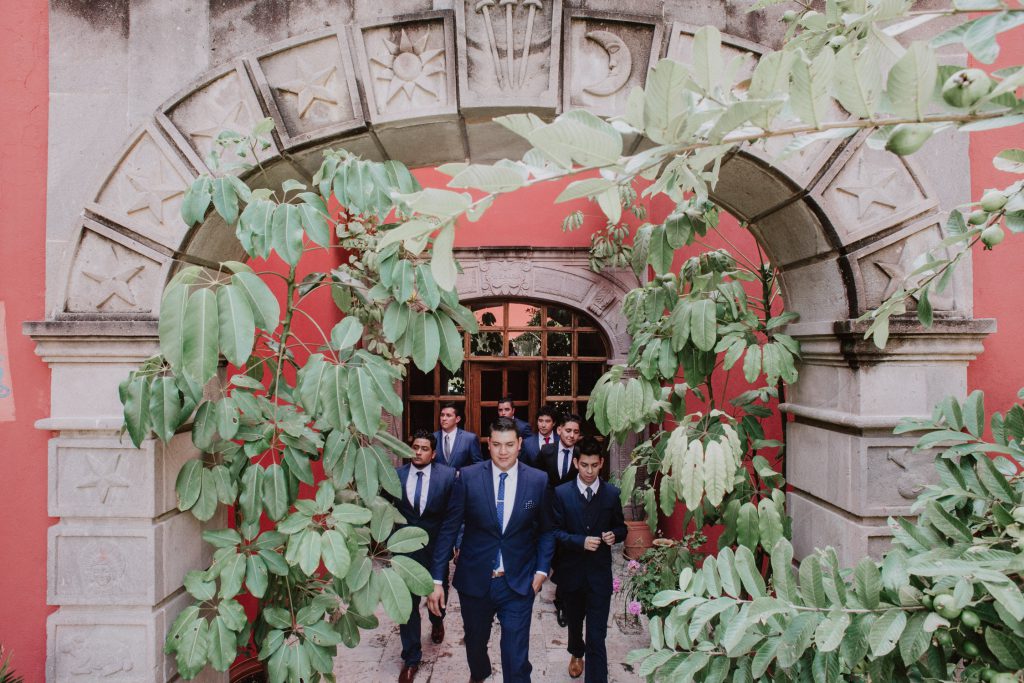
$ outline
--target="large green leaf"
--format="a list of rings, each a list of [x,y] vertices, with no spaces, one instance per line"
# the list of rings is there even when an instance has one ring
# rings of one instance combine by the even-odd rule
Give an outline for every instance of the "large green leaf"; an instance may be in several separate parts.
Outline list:
[[[891,109],[895,115],[921,119],[927,113],[935,87],[938,69],[933,48],[926,43],[918,41],[913,44],[892,68],[889,73],[886,90]]]
[[[836,611],[820,622],[815,630],[814,641],[819,651],[824,652],[830,652],[838,649],[843,640],[847,629],[850,624],[850,616],[846,612]]]
[[[363,434],[370,437],[374,436],[380,428],[382,405],[372,378],[372,370],[364,366],[350,368],[348,375],[348,391],[349,405],[353,422],[358,430]]]
[[[210,664],[215,670],[223,672],[227,671],[236,658],[237,652],[237,634],[231,630],[221,617],[217,615],[210,623],[208,634],[209,638],[208,656]]]
[[[740,544],[751,550],[755,550],[759,540],[759,521],[757,509],[751,502],[746,502],[740,508],[737,523],[737,539]]]
[[[124,408],[125,426],[134,444],[137,448],[150,433],[150,420],[149,405],[150,382],[145,378],[137,377],[122,381],[119,386],[119,396]]]
[[[759,533],[761,547],[770,552],[784,535],[784,525],[781,513],[773,500],[765,498],[758,503]]]
[[[184,338],[184,328],[185,314],[189,296],[189,287],[184,284],[177,284],[168,287],[163,296],[161,303],[158,330],[160,342],[160,351],[172,369],[178,371],[182,370]]]
[[[409,590],[416,595],[425,596],[430,594],[433,590],[434,584],[430,573],[418,562],[408,557],[401,555],[397,555],[391,558],[392,566],[396,572],[405,582]]]
[[[183,367],[185,374],[201,384],[211,380],[216,373],[219,356],[218,323],[218,310],[216,296],[211,289],[203,288],[192,293],[187,304],[183,326]]]
[[[226,178],[215,178],[212,182],[212,200],[215,208],[228,225],[233,225],[238,218],[238,198],[236,194],[234,185]]]
[[[184,678],[189,679],[194,678],[207,662],[209,647],[209,622],[203,618],[196,618],[181,635],[176,651],[176,660],[178,671]]]
[[[262,484],[263,502],[268,516],[274,520],[279,520],[284,517],[287,512],[289,504],[289,495],[284,470],[276,463],[265,468],[262,478]]]
[[[327,423],[336,429],[347,429],[349,420],[348,371],[347,367],[331,365],[325,373],[323,383],[321,387],[321,407],[323,418]]]
[[[701,299],[692,304],[690,316],[690,337],[697,348],[703,351],[709,351],[715,347],[717,339],[717,328],[716,307],[715,303],[709,299]]]
[[[456,287],[457,269],[453,252],[455,237],[455,225],[451,222],[444,225],[435,239],[430,264],[430,270],[438,286],[445,290],[452,290]]]
[[[303,234],[300,211],[298,205],[284,204],[277,207],[274,212],[272,226],[272,236],[271,243],[274,249],[286,263],[293,266],[297,264],[303,255]]]
[[[608,123],[590,112],[580,109],[561,114],[554,122],[532,130],[527,137],[533,145],[564,167],[570,167],[574,162],[584,166],[601,166],[615,163],[622,154],[623,144],[621,134]]]
[[[338,531],[329,529],[321,535],[321,553],[324,564],[328,571],[335,577],[342,578],[346,576],[351,564],[351,555],[344,538]]]
[[[437,363],[440,350],[440,334],[435,317],[425,311],[413,315],[409,332],[411,336],[413,361],[422,372],[432,372]]]
[[[399,574],[393,568],[386,568],[374,573],[371,579],[379,588],[381,601],[387,613],[395,622],[404,623],[408,620],[412,607],[412,602],[409,589]]]
[[[856,592],[863,606],[868,609],[876,609],[879,605],[882,584],[880,573],[874,560],[869,557],[864,557],[854,570],[854,584]]]
[[[246,561],[246,574],[245,583],[248,590],[255,598],[262,598],[265,594],[269,582],[268,569],[264,560],[258,555],[248,555]]]
[[[277,299],[269,288],[257,274],[246,272],[240,272],[232,275],[231,281],[233,285],[241,289],[247,298],[254,316],[255,325],[261,329],[271,332],[276,329],[280,321],[280,306]]]
[[[680,63],[669,59],[662,59],[648,73],[644,91],[644,105],[643,112],[645,129],[648,136],[657,143],[662,144],[675,141],[670,132],[670,124],[684,111],[685,87],[690,77],[687,67]]]
[[[414,552],[426,546],[429,541],[429,537],[423,529],[412,526],[406,526],[396,531],[389,539],[387,545],[388,551],[395,554],[406,554]]]
[[[364,501],[370,501],[375,498],[379,490],[378,467],[376,457],[372,451],[372,447],[359,447],[355,457],[355,478],[357,491]]]
[[[229,362],[240,368],[248,359],[254,346],[255,322],[252,308],[245,293],[237,287],[228,285],[218,288],[216,295],[219,326],[218,339],[220,349]]]
[[[873,116],[881,93],[882,83],[881,73],[876,50],[868,49],[858,52],[857,45],[851,44],[839,51],[836,56],[834,90],[835,97],[845,109],[856,116],[865,118]]]
[[[722,75],[723,65],[721,46],[721,35],[717,28],[709,25],[701,27],[694,35],[692,49],[692,78],[704,93],[711,95],[718,85]]]
[[[872,654],[876,657],[884,656],[895,648],[907,623],[906,612],[900,609],[886,610],[872,625],[868,633],[868,641]]]
[[[805,123],[816,126],[825,121],[830,101],[828,94],[834,78],[835,54],[831,49],[822,49],[813,60],[802,53],[794,62],[792,68],[792,81],[790,106],[794,113]]]
[[[200,521],[207,521],[212,518],[216,511],[218,503],[218,493],[216,479],[211,469],[207,468],[203,468],[201,472],[201,491],[195,503],[191,509],[192,514]]]
[[[201,460],[197,458],[188,461],[183,465],[176,478],[175,489],[179,500],[178,505],[180,511],[188,510],[195,504],[199,497],[202,485],[202,475],[203,465]]]
[[[153,379],[149,394],[149,412],[152,428],[157,437],[166,443],[173,437],[178,426],[181,415],[183,402],[179,391],[172,378],[168,377],[158,377]]]

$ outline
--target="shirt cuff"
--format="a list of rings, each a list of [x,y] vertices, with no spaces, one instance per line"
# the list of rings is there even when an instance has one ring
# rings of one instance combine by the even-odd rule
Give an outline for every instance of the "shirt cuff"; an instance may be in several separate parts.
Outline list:
[[[434,585],[439,585],[437,586],[443,585],[443,582],[440,580],[433,580]]]
[[[538,570],[534,573],[539,574],[540,574],[546,577],[548,576],[548,573],[540,570]]]

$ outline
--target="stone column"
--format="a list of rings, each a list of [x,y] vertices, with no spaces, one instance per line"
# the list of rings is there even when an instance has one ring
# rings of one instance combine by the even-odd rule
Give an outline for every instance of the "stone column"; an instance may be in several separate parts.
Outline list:
[[[119,435],[122,419],[117,387],[132,369],[158,349],[155,321],[116,321],[78,320],[26,323],[25,330],[37,343],[37,353],[51,366],[51,416],[36,425],[57,434],[48,444],[48,513],[60,520],[48,531],[47,603],[59,607],[47,621],[47,682],[101,680],[164,683],[177,675],[173,660],[162,653],[166,631],[179,611],[192,599],[181,588],[186,571],[207,566],[211,555],[201,539],[202,526],[191,514],[177,512],[174,485],[181,464],[198,454],[187,432],[176,435],[168,445],[149,439],[137,450],[126,435]]]
[[[932,452],[913,452],[916,435],[893,435],[893,428],[905,417],[930,417],[933,406],[947,396],[965,397],[967,364],[982,351],[982,338],[995,331],[995,320],[937,320],[931,329],[923,329],[915,322],[893,321],[888,346],[882,351],[863,338],[864,325],[846,321],[792,325],[787,331],[801,342],[803,359],[798,383],[790,388],[789,400],[780,407],[792,417],[787,434],[788,511],[794,520],[793,544],[797,558],[805,556],[817,547],[834,546],[844,566],[852,566],[864,556],[878,557],[888,546],[891,533],[885,522],[889,516],[909,515],[912,503],[924,486],[937,480]]]

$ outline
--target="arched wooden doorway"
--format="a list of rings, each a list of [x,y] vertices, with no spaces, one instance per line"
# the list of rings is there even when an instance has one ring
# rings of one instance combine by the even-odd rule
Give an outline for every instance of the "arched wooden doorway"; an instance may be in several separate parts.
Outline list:
[[[611,354],[608,342],[598,324],[591,316],[562,304],[507,298],[474,303],[471,307],[480,326],[478,334],[464,336],[466,358],[461,369],[454,374],[439,364],[430,374],[411,368],[405,386],[405,434],[420,428],[436,430],[441,405],[451,400],[462,407],[465,428],[481,435],[497,414],[497,403],[502,396],[511,395],[516,403],[516,416],[532,424],[541,405],[550,405],[558,411],[585,414],[590,391],[606,368]],[[583,431],[592,434],[597,433],[592,424],[586,423]]]

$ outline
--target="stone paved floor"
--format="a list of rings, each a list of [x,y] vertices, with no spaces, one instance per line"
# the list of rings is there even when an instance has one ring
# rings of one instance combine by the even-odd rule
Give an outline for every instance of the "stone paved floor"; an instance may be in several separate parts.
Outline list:
[[[339,683],[382,683],[396,681],[401,668],[398,626],[379,609],[380,627],[374,632],[364,632],[360,646],[350,650],[340,646],[334,669]],[[567,669],[569,655],[566,649],[567,630],[557,625],[553,603],[554,585],[546,582],[535,604],[531,633],[530,658],[533,668],[533,682],[571,682]],[[434,645],[429,638],[430,627],[422,601],[423,619],[423,658],[415,683],[459,683],[469,679],[463,642],[463,631],[457,591],[451,590],[451,601],[445,621],[446,637],[442,645]],[[618,595],[613,597],[610,613],[607,644],[609,664],[609,682],[614,683],[634,682],[641,679],[623,664],[629,651],[648,646],[646,627],[624,627],[622,597]],[[499,641],[501,628],[496,621],[490,639],[490,655],[494,673],[488,683],[501,681]],[[615,575],[622,576],[621,561]]]

